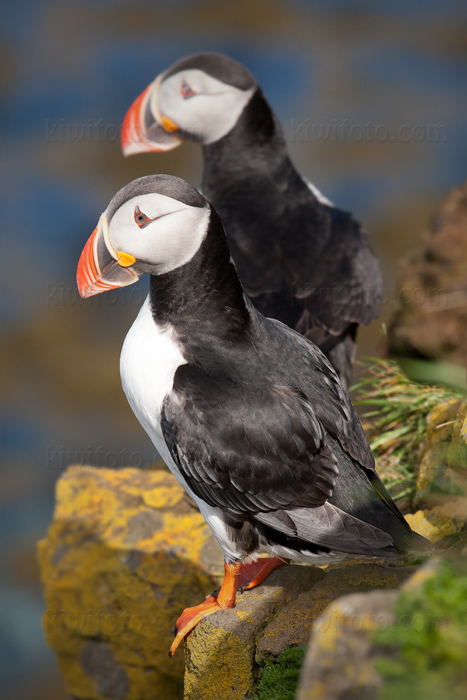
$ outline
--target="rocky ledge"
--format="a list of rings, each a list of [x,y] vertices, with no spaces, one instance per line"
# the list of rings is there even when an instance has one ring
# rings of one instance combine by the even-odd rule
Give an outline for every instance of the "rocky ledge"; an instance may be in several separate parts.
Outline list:
[[[276,659],[284,649],[311,641],[297,698],[368,697],[351,692],[366,692],[372,698],[382,682],[373,672],[370,634],[377,610],[389,617],[395,590],[414,572],[413,562],[401,561],[391,564],[358,562],[321,568],[295,564],[275,570],[262,586],[238,596],[236,609],[216,613],[202,621],[185,642],[186,671],[182,649],[170,660],[167,655],[175,621],[183,608],[196,604],[218,586],[222,569],[222,555],[201,515],[163,464],[153,471],[96,469],[89,467],[70,467],[58,482],[55,514],[47,536],[38,546],[47,609],[43,620],[48,643],[55,650],[70,696],[84,700],[178,700],[240,700],[253,694],[262,665]],[[442,404],[428,417],[426,449],[418,475],[416,503],[420,509],[407,517],[412,527],[445,548],[457,547],[466,530],[467,406],[458,400]],[[326,649],[334,654],[337,647],[348,650],[337,666],[330,667]],[[333,618],[351,632],[344,641],[334,633]],[[362,629],[353,630],[351,621],[367,620]]]

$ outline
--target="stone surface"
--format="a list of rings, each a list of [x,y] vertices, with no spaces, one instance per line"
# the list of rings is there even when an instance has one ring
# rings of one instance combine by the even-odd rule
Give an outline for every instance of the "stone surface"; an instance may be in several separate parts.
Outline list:
[[[412,567],[386,566],[376,563],[350,563],[324,569],[315,567],[295,565],[280,568],[273,572],[261,586],[238,597],[236,609],[220,611],[203,620],[188,638],[186,644],[185,700],[216,700],[227,697],[231,700],[239,700],[252,693],[260,665],[266,659],[275,657],[291,645],[307,643],[314,620],[330,602],[345,593],[370,590],[374,588],[397,588],[413,571]]]
[[[194,630],[188,638],[185,646],[186,660],[185,687],[185,700],[217,700],[224,697],[230,700],[239,700],[252,692],[256,676],[255,659],[255,649],[257,641],[270,621],[275,618],[282,606],[299,596],[303,591],[311,589],[316,582],[325,577],[324,572],[319,568],[293,565],[279,568],[272,572],[263,584],[237,597],[237,604],[234,609],[220,611],[204,619]]]
[[[450,193],[434,217],[430,227],[423,237],[419,248],[402,259],[399,265],[398,306],[388,334],[390,351],[396,355],[410,357],[424,357],[428,359],[441,359],[457,363],[464,367],[467,363],[467,184],[450,191]]]
[[[393,624],[395,620],[392,610],[398,594],[396,590],[375,590],[365,593],[356,593],[338,598],[325,609],[315,622],[301,673],[295,700],[378,700],[383,684],[383,679],[375,669],[374,665],[375,659],[388,653],[386,649],[375,645],[372,639],[374,632]],[[400,587],[408,592],[421,588],[425,581],[436,573],[439,562],[438,558],[432,558],[413,572]]]
[[[391,610],[397,596],[397,591],[388,591],[377,590],[369,592],[344,596],[332,603],[315,622],[313,632],[302,669],[295,700],[376,700],[384,682],[374,668],[374,660],[378,654],[371,642],[371,636],[377,628],[391,624],[395,618]]]
[[[269,658],[276,657],[285,649],[294,645],[307,644],[313,623],[321,612],[338,597],[351,593],[369,591],[376,588],[383,589],[397,588],[414,571],[413,567],[390,566],[374,563],[350,563],[333,567],[326,571],[324,578],[315,583],[311,589],[302,593],[281,609],[277,617],[267,625],[256,649],[256,661],[261,662]]]
[[[222,567],[221,553],[202,517],[173,477],[165,468],[153,471],[99,469],[88,467],[68,468],[57,484],[56,509],[47,537],[39,543],[39,558],[47,608],[44,618],[44,627],[48,643],[56,652],[68,692],[76,698],[116,700],[169,700],[181,698],[184,667],[182,653],[169,660],[168,655],[175,622],[184,607],[200,602],[218,583]]]

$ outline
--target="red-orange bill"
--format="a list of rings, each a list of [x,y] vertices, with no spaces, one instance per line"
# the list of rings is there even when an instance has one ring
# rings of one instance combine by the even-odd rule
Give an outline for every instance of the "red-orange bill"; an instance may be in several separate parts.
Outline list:
[[[80,295],[84,299],[109,290],[130,285],[138,280],[138,275],[127,267],[121,267],[108,250],[103,237],[101,227],[98,225],[89,238],[81,254],[77,270],[77,283]]]
[[[139,95],[128,110],[122,125],[121,144],[124,156],[145,152],[163,152],[177,147],[182,141],[180,137],[165,130],[157,121],[151,111],[149,104],[153,90],[157,90],[157,86],[153,82]]]

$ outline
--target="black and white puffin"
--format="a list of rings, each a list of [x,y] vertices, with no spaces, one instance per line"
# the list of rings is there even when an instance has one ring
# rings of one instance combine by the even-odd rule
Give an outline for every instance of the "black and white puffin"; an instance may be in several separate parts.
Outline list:
[[[243,288],[261,314],[280,320],[314,341],[331,361],[347,389],[351,379],[358,325],[367,325],[380,314],[382,279],[378,263],[360,226],[350,214],[337,208],[297,172],[288,155],[281,127],[256,81],[246,68],[227,56],[215,53],[199,53],[182,59],[160,75],[137,99],[127,113],[122,128],[122,147],[125,155],[149,151],[170,150],[188,138],[202,144],[204,159],[203,194],[216,209],[224,225]]]
[[[263,317],[243,293],[220,218],[206,200],[185,181],[166,175],[152,175],[135,180],[115,194],[80,256],[77,279],[82,298],[134,283],[143,273],[150,273],[150,292],[124,342],[121,357],[122,384],[131,407],[169,468],[199,507],[225,556],[225,578],[219,592],[196,607],[185,610],[177,622],[177,634],[170,653],[202,617],[222,608],[234,607],[237,587],[251,580],[246,589],[260,583],[273,568],[292,559],[319,564],[363,556],[394,557],[423,542],[409,527],[376,474],[374,460],[357,415],[330,362],[314,344],[281,322]],[[273,556],[253,564],[261,552]]]

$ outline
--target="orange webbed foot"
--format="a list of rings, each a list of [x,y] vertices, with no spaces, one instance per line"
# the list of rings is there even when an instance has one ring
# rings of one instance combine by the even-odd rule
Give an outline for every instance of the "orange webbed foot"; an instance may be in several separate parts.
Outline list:
[[[252,563],[242,565],[242,567],[239,582],[239,586],[244,590],[250,590],[263,582],[274,569],[290,563],[290,559],[284,559],[276,557],[268,557],[266,558],[261,558]]]
[[[273,557],[260,559],[250,564],[224,564],[225,574],[223,583],[217,594],[211,594],[199,605],[184,609],[176,624],[176,635],[169,651],[169,656],[172,657],[181,642],[203,618],[219,610],[236,607],[236,591],[239,586],[244,590],[249,590],[262,583],[275,568],[289,563],[290,560]]]
[[[199,622],[203,618],[221,609],[234,608],[236,603],[236,594],[241,568],[241,564],[224,564],[225,574],[223,583],[217,595],[212,594],[203,602],[197,606],[185,609],[176,624],[176,635],[169,651],[169,657],[173,656],[180,643]]]
[[[169,651],[169,656],[172,657],[181,642],[198,623],[202,618],[211,614],[221,609],[215,596],[210,595],[204,602],[194,607],[186,608],[178,619],[176,625],[176,634]]]

